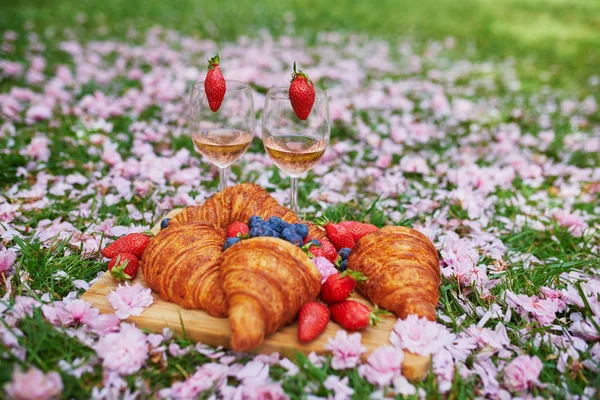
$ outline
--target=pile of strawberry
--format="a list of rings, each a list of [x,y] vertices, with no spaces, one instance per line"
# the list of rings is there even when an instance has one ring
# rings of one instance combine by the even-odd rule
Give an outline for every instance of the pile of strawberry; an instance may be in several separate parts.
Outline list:
[[[132,233],[117,239],[102,250],[101,253],[104,257],[111,259],[108,264],[108,268],[114,278],[120,281],[132,280],[136,275],[139,266],[139,262],[153,232],[146,232],[144,233]]]
[[[298,315],[298,338],[300,342],[308,342],[314,340],[324,332],[329,322],[330,318],[348,331],[355,331],[376,325],[382,315],[389,313],[376,307],[372,310],[365,305],[357,301],[348,299],[355,286],[357,281],[365,281],[366,277],[359,272],[347,270],[330,276],[322,285],[320,297],[323,302],[310,302],[304,305]]]
[[[379,229],[375,225],[354,221],[346,221],[338,223],[333,223],[325,219],[319,222],[324,228],[331,243],[323,239],[321,244],[326,243],[333,247],[332,251],[325,245],[310,248],[310,238],[308,250],[315,257],[323,256],[336,265],[341,272],[329,276],[322,286],[320,296],[321,302],[310,302],[304,305],[300,311],[298,318],[298,338],[300,342],[308,342],[314,340],[325,331],[330,318],[348,331],[355,331],[376,325],[381,315],[390,313],[376,308],[372,310],[365,305],[357,301],[348,299],[357,282],[365,281],[366,277],[357,271],[346,270],[349,255],[359,239]]]

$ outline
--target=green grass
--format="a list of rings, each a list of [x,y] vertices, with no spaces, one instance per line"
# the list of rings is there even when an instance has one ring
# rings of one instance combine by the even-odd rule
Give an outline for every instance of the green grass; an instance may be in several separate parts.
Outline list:
[[[102,2],[91,0],[33,0],[25,2],[17,0],[5,0],[0,18],[0,30],[7,29],[23,31],[24,21],[32,21],[36,30],[46,30],[46,35],[57,35],[60,27],[71,27],[80,40],[108,35],[124,38],[131,26],[142,30],[157,24],[182,32],[214,38],[218,43],[233,40],[241,35],[256,35],[263,27],[276,34],[301,34],[315,39],[318,33],[326,31],[357,32],[394,40],[407,35],[414,44],[423,44],[430,40],[442,40],[448,36],[455,36],[461,54],[468,54],[470,59],[496,59],[511,57],[515,59],[525,89],[534,89],[545,83],[561,88],[582,86],[591,75],[598,73],[597,67],[600,59],[600,2],[591,0],[463,0],[459,1],[443,0],[382,0],[377,2],[353,0],[326,2],[318,0],[214,1],[176,0],[170,2],[139,0],[114,0]],[[291,10],[295,18],[295,31],[290,31],[284,14]],[[76,20],[76,15],[83,11],[88,17],[80,27]]]

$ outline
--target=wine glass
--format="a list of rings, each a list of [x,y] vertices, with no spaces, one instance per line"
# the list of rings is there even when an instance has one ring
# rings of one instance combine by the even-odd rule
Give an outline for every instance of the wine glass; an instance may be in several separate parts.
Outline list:
[[[273,87],[267,93],[263,112],[262,125],[262,139],[266,152],[278,168],[290,177],[291,187],[291,208],[296,214],[298,210],[298,177],[313,168],[321,159],[328,145],[330,134],[330,126],[328,102],[326,91],[315,88],[315,101],[309,117],[303,121],[297,117],[292,108],[288,92],[289,86]]]
[[[254,135],[255,113],[253,103],[252,91],[249,85],[238,81],[226,80],[226,92],[220,108],[215,112],[210,109],[204,86],[204,81],[196,82],[193,86],[188,106],[187,119],[189,132],[195,148],[196,152],[201,154],[206,159],[219,168],[219,181],[218,190],[222,191],[227,187],[228,167],[241,157],[250,146]]]

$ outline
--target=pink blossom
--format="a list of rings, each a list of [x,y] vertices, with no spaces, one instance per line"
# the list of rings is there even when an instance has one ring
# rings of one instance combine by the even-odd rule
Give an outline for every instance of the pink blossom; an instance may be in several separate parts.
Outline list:
[[[117,146],[110,141],[106,140],[104,143],[104,149],[101,157],[103,161],[109,165],[109,166],[113,166],[121,162],[122,160],[121,156],[117,149]]]
[[[17,211],[21,208],[19,204],[10,204],[6,202],[1,204],[0,205],[0,222],[12,222],[20,213]],[[0,228],[2,228],[2,225],[0,225]]]
[[[474,339],[478,347],[482,349],[489,349],[490,352],[494,353],[505,349],[511,344],[507,334],[506,328],[503,323],[499,323],[494,330],[473,325],[467,328],[464,332],[472,338]]]
[[[339,272],[335,267],[329,260],[324,257],[317,257],[312,260],[313,262],[322,276],[321,283],[324,283],[328,277]]]
[[[47,319],[53,324],[59,326],[70,326],[82,323],[86,324],[96,319],[99,314],[99,309],[91,307],[91,303],[80,299],[77,299],[66,303],[62,302],[56,302],[51,305],[43,305],[42,310],[45,317]]]
[[[504,386],[508,389],[514,392],[522,392],[532,385],[539,384],[538,379],[543,367],[541,360],[536,356],[529,356],[523,355],[515,358],[504,368]]]
[[[150,288],[144,288],[141,284],[137,283],[132,286],[127,282],[123,285],[119,284],[118,287],[107,295],[107,299],[115,311],[115,314],[121,319],[125,319],[131,316],[137,316],[141,315],[145,308],[150,306],[153,302],[153,299]]]
[[[388,154],[381,154],[376,161],[375,165],[379,168],[389,168],[392,162],[392,156]]]
[[[283,358],[279,363],[279,365],[287,370],[286,375],[290,376],[294,376],[298,374],[300,371],[299,367],[289,359],[287,358]]]
[[[365,353],[367,350],[361,343],[361,333],[355,333],[348,335],[346,331],[342,330],[339,330],[334,338],[330,338],[324,348],[332,352],[332,360],[331,365],[333,369],[339,370],[349,368],[353,368],[357,366],[360,360],[361,354]]]
[[[403,376],[398,376],[393,379],[393,384],[394,390],[396,394],[400,394],[404,396],[411,396],[417,394],[416,388]]]
[[[355,390],[348,385],[349,381],[348,377],[341,378],[335,375],[329,375],[325,380],[323,384],[325,388],[333,392],[332,400],[351,400]]]
[[[115,371],[122,375],[128,375],[136,372],[141,368],[148,356],[148,345],[145,334],[132,324],[122,323],[120,331],[107,334],[101,337],[95,347],[96,352],[103,361],[103,367],[109,370]]]
[[[507,301],[511,307],[518,309],[525,313],[529,312],[535,317],[540,324],[546,326],[550,324],[555,320],[558,309],[558,304],[552,300],[540,299],[536,296],[517,295],[509,290],[506,293]]]
[[[19,295],[15,297],[15,303],[12,310],[13,315],[18,319],[21,319],[27,316],[33,316],[33,309],[39,307],[40,303],[35,299],[31,297]]]
[[[22,151],[22,154],[33,158],[38,161],[47,162],[51,154],[48,146],[50,141],[44,136],[38,136],[33,138],[29,145]]]
[[[588,360],[584,360],[582,363],[586,368],[590,370],[595,372],[599,372],[600,370],[600,366],[598,360],[600,360],[600,342],[596,343],[595,343],[589,351],[590,355],[590,359]]]
[[[243,366],[235,375],[237,379],[243,382],[248,381],[259,382],[263,382],[267,380],[269,376],[269,365],[257,360],[252,360]]]
[[[583,233],[588,227],[588,225],[580,214],[576,213],[571,213],[565,210],[558,210],[553,213],[553,217],[557,220],[559,225],[562,227],[567,227],[569,231],[573,236],[577,237],[581,237]]]
[[[567,309],[567,305],[562,298],[562,294],[560,290],[555,290],[548,287],[541,287],[540,289],[546,299],[555,302],[557,305],[557,312],[562,312]]]
[[[390,385],[394,377],[399,376],[401,371],[401,367],[404,356],[403,352],[397,348],[392,346],[387,345],[376,348],[368,358],[366,364],[359,366],[358,371],[361,376],[366,378],[370,383],[378,386],[379,387]]]
[[[409,351],[416,354],[427,355],[434,354],[443,348],[452,339],[451,335],[443,325],[430,321],[423,317],[421,318],[413,314],[407,316],[404,320],[399,319],[396,323],[393,330],[390,335],[390,342],[395,346],[401,349]]]
[[[288,400],[289,398],[283,390],[280,383],[262,382],[247,382],[236,388],[229,386],[225,386],[221,389],[219,398],[225,400],[236,400],[240,399],[247,400]]]
[[[400,161],[400,167],[402,171],[407,172],[417,173],[424,174],[429,174],[430,170],[424,158],[419,156],[413,155],[405,155]]]
[[[12,375],[12,381],[5,386],[5,390],[9,397],[18,400],[45,400],[59,397],[63,390],[63,385],[61,377],[57,372],[53,371],[45,374],[37,368],[32,368],[24,373],[19,370],[15,370]]]
[[[15,251],[11,249],[5,249],[0,249],[0,275],[4,273],[9,272],[13,266],[17,256]]]
[[[52,109],[44,104],[39,104],[31,106],[27,111],[26,114],[26,121],[30,124],[37,122],[43,121],[52,118]]]
[[[484,266],[478,265],[479,255],[475,246],[468,238],[460,238],[453,232],[448,232],[445,237],[444,246],[441,251],[442,258],[445,264],[441,269],[442,273],[449,278],[453,276],[456,277],[461,285],[467,287],[473,285],[481,291],[488,280],[486,269]]]
[[[455,364],[450,351],[446,349],[442,349],[433,356],[432,365],[433,372],[435,373],[439,381],[439,388],[440,392],[445,393],[449,391],[452,385],[454,374],[455,368]]]
[[[208,363],[199,367],[195,373],[183,382],[175,382],[172,387],[168,389],[164,389],[160,391],[160,396],[164,398],[177,399],[191,399],[198,398],[200,394],[214,386],[218,387],[222,386],[225,381],[228,369],[226,365],[212,363]]]
[[[0,69],[2,69],[2,73],[6,76],[17,77],[21,75],[23,71],[23,65],[17,62],[13,62],[2,60],[0,62]]]
[[[114,332],[118,331],[120,320],[116,315],[112,314],[103,314],[98,316],[94,319],[88,322],[87,323],[88,327],[93,331],[99,335],[104,335],[110,332]]]

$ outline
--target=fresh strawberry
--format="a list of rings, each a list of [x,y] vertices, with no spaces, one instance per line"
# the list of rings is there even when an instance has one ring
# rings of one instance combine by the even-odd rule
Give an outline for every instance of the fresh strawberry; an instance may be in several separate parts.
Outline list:
[[[138,258],[134,255],[130,253],[119,253],[115,258],[111,259],[108,265],[108,269],[110,270],[112,276],[116,279],[121,281],[130,280],[136,276],[138,268],[139,263]]]
[[[300,120],[306,120],[311,112],[315,99],[315,89],[313,83],[310,79],[307,74],[300,70],[296,71],[296,63],[294,63],[294,70],[289,90],[289,98],[293,109],[295,113]]]
[[[320,296],[322,301],[330,304],[342,301],[348,298],[355,287],[356,281],[365,281],[367,278],[361,273],[357,271],[346,270],[346,271],[329,276],[322,286]]]
[[[345,329],[350,331],[354,331],[363,329],[370,325],[375,326],[380,320],[379,315],[390,314],[386,311],[380,310],[376,307],[372,312],[368,307],[361,303],[353,300],[345,300],[341,302],[332,304],[329,305],[332,320],[340,325]]]
[[[356,243],[360,239],[368,234],[379,230],[375,225],[354,221],[343,221],[338,224],[346,227],[347,231],[350,233]]]
[[[322,257],[326,258],[323,247],[319,247],[312,245],[314,246],[309,246],[311,247],[307,250],[315,257],[313,258]]]
[[[328,237],[332,244],[334,245],[336,250],[343,248],[354,248],[355,242],[351,234],[350,234],[345,226],[328,222],[324,226]]]
[[[324,253],[324,257],[328,259],[331,263],[336,264],[338,258],[338,254],[336,249],[332,243],[328,240],[323,239],[325,240],[320,241],[322,242],[322,248]]]
[[[304,241],[305,245],[303,249],[311,254],[315,257],[323,257],[332,263],[335,264],[337,260],[338,256],[337,252],[334,246],[328,240],[324,239],[318,240],[320,243],[320,245],[316,245],[312,244],[308,246],[306,245],[316,238],[308,237]]]
[[[214,112],[218,111],[224,98],[226,90],[226,83],[219,67],[220,61],[219,54],[209,60],[208,71],[205,79],[204,86],[210,109]]]
[[[242,222],[233,222],[228,226],[227,231],[227,237],[230,238],[234,237],[245,238],[249,233],[249,229],[248,225]]]
[[[141,259],[141,257],[147,244],[149,243],[151,233],[131,233],[116,240],[105,248],[101,252],[104,257],[112,259],[120,253],[129,253]]]
[[[301,343],[309,342],[317,338],[326,328],[329,321],[329,311],[326,305],[318,302],[309,302],[304,305],[299,312],[298,321],[298,338]]]

